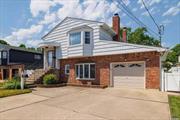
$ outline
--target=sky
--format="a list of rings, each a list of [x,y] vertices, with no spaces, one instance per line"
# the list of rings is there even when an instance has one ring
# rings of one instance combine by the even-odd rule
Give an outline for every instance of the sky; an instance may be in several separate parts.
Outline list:
[[[23,44],[29,47],[38,47],[38,44],[43,41],[41,38],[56,25],[60,22],[66,17],[74,17],[105,22],[110,26],[112,25],[112,16],[116,13],[118,13],[120,17],[121,26],[131,27],[133,30],[141,26],[128,16],[122,9],[123,9],[116,0],[0,0],[0,39],[6,40],[10,44],[16,46]],[[172,47],[180,42],[180,0],[144,0],[147,7],[158,25],[164,25],[164,33],[162,36],[162,45],[165,47]],[[144,7],[141,0],[122,0],[130,11],[141,21],[150,29],[157,33],[159,32],[157,28]],[[158,36],[149,30],[150,33],[146,33],[158,39]]]

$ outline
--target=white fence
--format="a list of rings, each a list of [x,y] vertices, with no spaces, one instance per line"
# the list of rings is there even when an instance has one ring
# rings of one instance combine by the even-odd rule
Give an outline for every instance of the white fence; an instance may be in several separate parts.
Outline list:
[[[162,83],[163,81],[162,86],[163,91],[171,91],[180,92],[180,72],[174,72],[170,73],[162,72]]]

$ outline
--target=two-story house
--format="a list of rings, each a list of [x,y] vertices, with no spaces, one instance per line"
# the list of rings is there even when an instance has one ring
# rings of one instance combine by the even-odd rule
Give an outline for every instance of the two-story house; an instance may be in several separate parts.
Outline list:
[[[116,87],[144,88],[152,88],[156,89],[160,88],[161,78],[161,60],[164,54],[167,50],[161,47],[156,47],[141,45],[127,43],[125,33],[123,35],[123,41],[120,37],[119,28],[120,30],[120,17],[116,13],[112,19],[112,28],[105,23],[96,21],[81,19],[77,18],[67,17],[51,30],[49,33],[42,37],[43,41],[39,46],[44,49],[44,69],[48,69],[49,67],[53,67],[59,69],[60,73],[60,79],[70,85],[104,85]]]
[[[0,44],[0,82],[4,80],[11,79],[15,76],[20,75],[23,70],[26,70],[39,69],[43,67],[43,58],[42,53],[41,51],[31,50],[23,48],[12,46],[8,45]]]

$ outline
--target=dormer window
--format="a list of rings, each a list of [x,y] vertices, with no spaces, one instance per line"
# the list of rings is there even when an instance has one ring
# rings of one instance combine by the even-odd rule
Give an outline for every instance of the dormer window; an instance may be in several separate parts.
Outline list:
[[[90,44],[90,32],[87,32],[86,30],[85,35],[85,44]]]
[[[82,44],[81,43],[81,32],[72,32],[74,33],[70,33],[69,40],[70,38],[70,45]]]

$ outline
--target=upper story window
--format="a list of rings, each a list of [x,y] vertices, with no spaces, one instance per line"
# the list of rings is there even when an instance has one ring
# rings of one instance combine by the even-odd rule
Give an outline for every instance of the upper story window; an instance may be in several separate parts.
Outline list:
[[[90,44],[90,32],[85,32],[85,44]]]
[[[74,45],[82,43],[81,42],[81,32],[73,32],[75,33],[70,33],[69,40],[70,38],[70,45]]]
[[[7,51],[2,51],[2,57],[3,59],[7,59]]]

